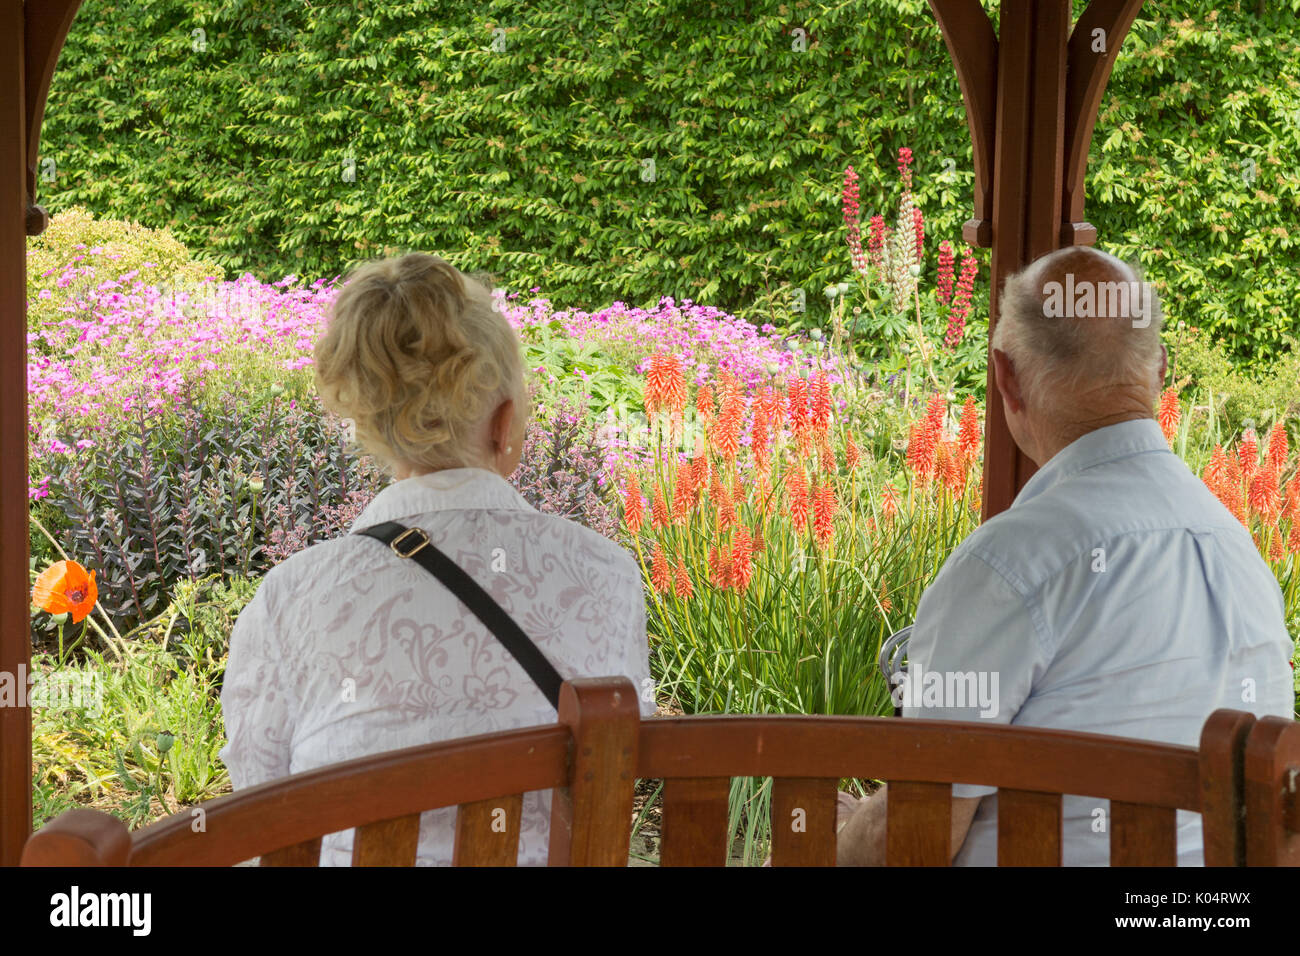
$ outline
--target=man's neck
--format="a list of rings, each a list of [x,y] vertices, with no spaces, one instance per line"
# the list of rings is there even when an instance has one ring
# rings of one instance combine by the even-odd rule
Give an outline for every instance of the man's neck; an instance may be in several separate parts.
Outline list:
[[[1155,418],[1151,411],[1129,409],[1117,411],[1086,419],[1078,419],[1056,424],[1056,427],[1046,430],[1037,450],[1037,456],[1032,456],[1040,469],[1058,453],[1083,436],[1099,429],[1129,421]]]

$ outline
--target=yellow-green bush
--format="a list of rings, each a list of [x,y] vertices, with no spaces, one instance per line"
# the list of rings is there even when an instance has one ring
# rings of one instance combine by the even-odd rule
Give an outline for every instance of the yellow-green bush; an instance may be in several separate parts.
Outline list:
[[[225,272],[218,264],[192,256],[186,246],[167,229],[154,229],[132,221],[95,218],[85,207],[75,206],[54,216],[45,232],[28,240],[27,277],[28,327],[31,331],[63,317],[62,308],[82,291],[138,270],[142,281],[169,284],[197,282],[208,277],[225,279]]]

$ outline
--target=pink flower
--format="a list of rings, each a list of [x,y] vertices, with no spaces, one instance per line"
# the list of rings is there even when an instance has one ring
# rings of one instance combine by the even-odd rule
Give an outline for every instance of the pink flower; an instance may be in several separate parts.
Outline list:
[[[945,343],[949,349],[955,348],[963,337],[965,322],[970,310],[971,298],[975,277],[978,271],[978,262],[971,254],[970,248],[965,248],[960,273],[949,319],[949,326],[945,339]]]
[[[954,254],[951,244],[947,239],[939,244],[938,264],[937,297],[940,302],[946,303],[950,302],[953,292],[954,262]]]

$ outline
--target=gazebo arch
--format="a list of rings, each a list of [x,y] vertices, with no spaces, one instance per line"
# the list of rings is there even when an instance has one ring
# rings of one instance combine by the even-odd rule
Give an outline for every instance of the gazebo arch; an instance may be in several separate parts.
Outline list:
[[[1100,102],[1123,40],[1144,0],[1093,0],[1071,28],[1071,0],[1001,0],[999,37],[979,0],[928,0],[942,31],[958,74],[974,150],[975,182],[972,219],[964,225],[964,240],[992,250],[991,327],[998,319],[998,290],[1006,276],[1028,261],[1062,246],[1094,243],[1097,231],[1084,220],[1084,182],[1089,149]],[[36,202],[37,151],[44,110],[57,59],[82,0],[0,0],[0,131],[0,274],[0,447],[8,451],[0,457],[0,672],[16,679],[30,668],[28,554],[26,338],[26,236],[42,233],[49,219]],[[16,865],[31,830],[31,710],[25,707],[0,707],[0,865]],[[999,401],[987,402],[983,518],[1006,509],[1035,468],[1010,438]],[[989,396],[997,396],[990,376]]]

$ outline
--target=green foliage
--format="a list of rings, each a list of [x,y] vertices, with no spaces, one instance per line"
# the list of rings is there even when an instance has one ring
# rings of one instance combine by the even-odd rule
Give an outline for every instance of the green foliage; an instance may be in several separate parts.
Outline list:
[[[225,742],[219,695],[230,630],[237,615],[253,599],[257,583],[238,574],[223,581],[212,575],[195,581],[179,581],[163,611],[136,632],[137,640],[122,643],[123,658],[115,661],[88,650],[82,660],[58,666],[56,679],[74,677],[93,690],[77,707],[38,707],[34,709],[33,819],[37,827],[67,809],[88,805],[111,812],[135,828],[229,790],[229,778],[217,755]],[[54,660],[35,654],[34,666],[46,674],[56,674]],[[175,740],[163,751],[157,738],[166,731]]]
[[[1166,337],[1170,355],[1170,383],[1180,390],[1202,394],[1207,408],[1213,410],[1213,431],[1231,437],[1249,424],[1261,433],[1279,419],[1294,419],[1300,412],[1300,350],[1289,349],[1276,363],[1261,370],[1234,367],[1225,351],[1215,343],[1204,329],[1185,327],[1169,329]]]
[[[167,227],[232,270],[333,276],[354,261],[412,247],[440,251],[465,269],[489,269],[517,289],[541,284],[557,304],[585,306],[615,298],[646,304],[667,293],[743,313],[758,299],[844,279],[838,180],[844,165],[888,170],[899,145],[913,147],[919,176],[943,175],[917,196],[935,235],[954,236],[970,213],[972,154],[957,80],[933,15],[921,0],[883,0],[825,5],[775,0],[752,4],[663,0],[648,7],[586,1],[559,5],[406,0],[294,4],[255,0],[86,0],[59,63],[43,137],[41,199],[57,210],[79,202],[101,213]],[[1088,214],[1109,250],[1139,258],[1168,292],[1171,318],[1190,318],[1227,342],[1236,360],[1275,355],[1300,300],[1300,279],[1277,263],[1290,254],[1300,152],[1300,86],[1293,11],[1206,0],[1176,0],[1146,7],[1126,41],[1092,143]],[[883,206],[884,182],[873,172],[862,181],[863,220]],[[824,317],[826,301],[809,293],[810,307]],[[1256,164],[1253,183],[1242,177],[1247,159]]]

